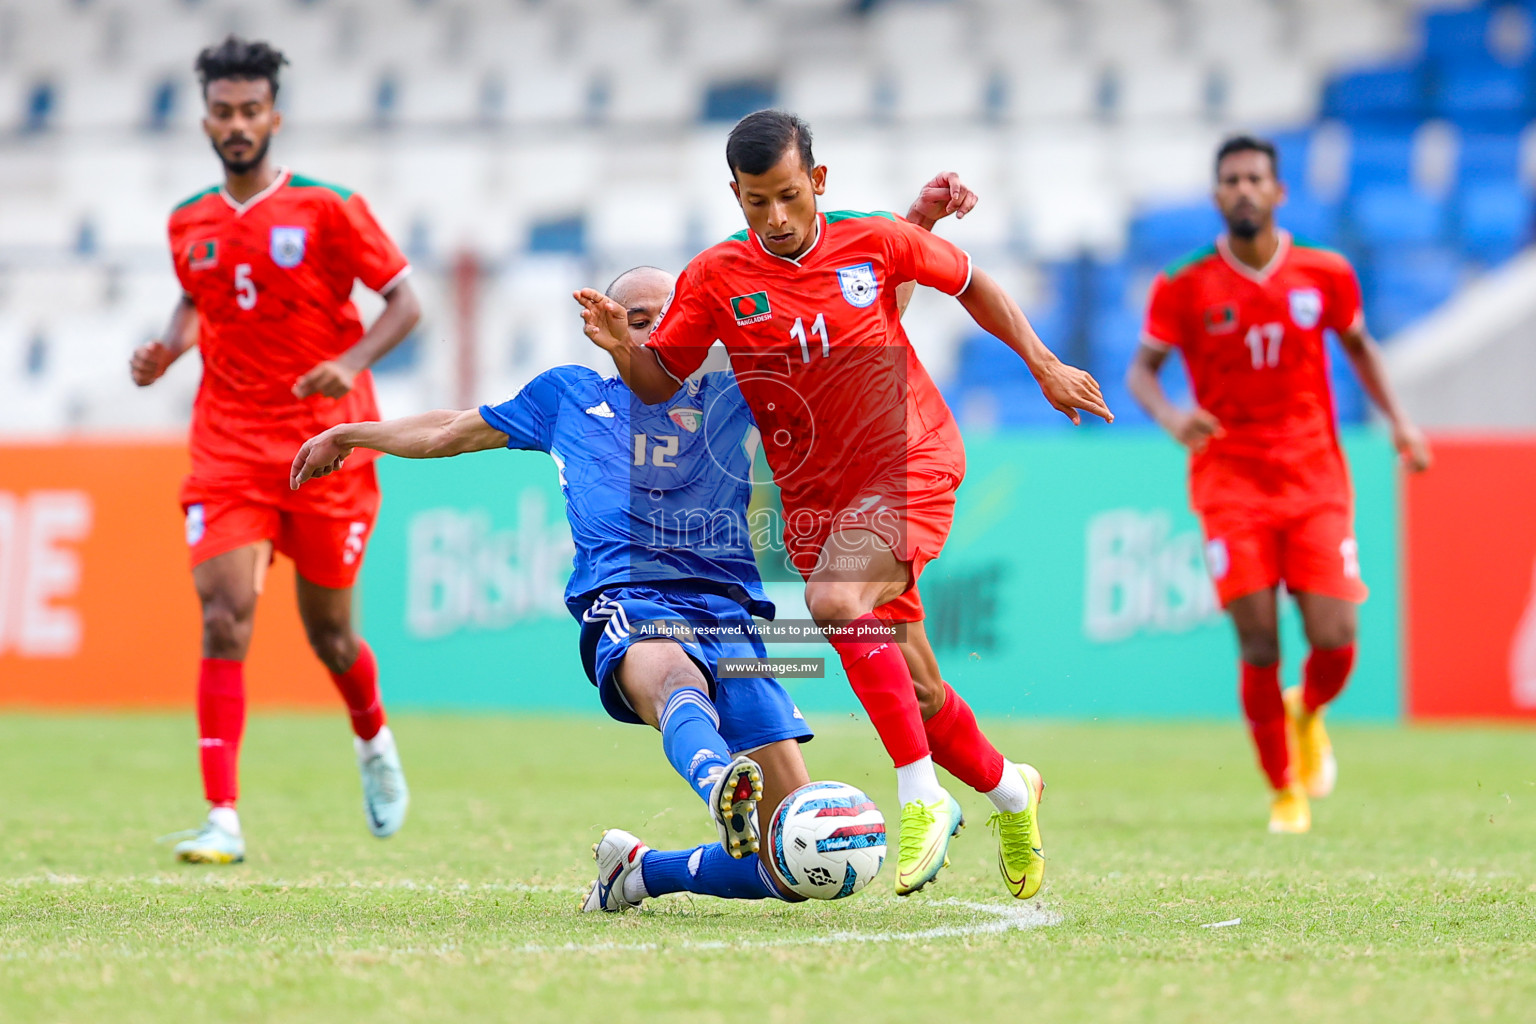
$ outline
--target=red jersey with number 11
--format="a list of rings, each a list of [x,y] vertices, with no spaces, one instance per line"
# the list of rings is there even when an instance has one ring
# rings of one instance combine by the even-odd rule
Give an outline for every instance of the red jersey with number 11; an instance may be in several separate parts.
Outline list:
[[[221,188],[211,188],[184,201],[170,215],[169,240],[177,277],[199,313],[198,344],[204,370],[193,413],[190,443],[194,478],[208,482],[277,471],[283,476],[302,441],[334,424],[379,419],[371,374],[358,373],[353,389],[339,401],[317,395],[301,400],[291,394],[296,381],[319,363],[339,357],[360,339],[364,330],[351,296],[355,281],[384,294],[409,272],[408,262],[378,224],[361,196],[344,189],[283,171],[268,188],[240,204]],[[348,465],[363,464],[374,456],[360,452]]]
[[[964,455],[959,430],[940,393],[917,358],[901,325],[896,298],[897,285],[910,280],[957,296],[969,286],[971,267],[968,255],[954,245],[887,213],[818,213],[814,244],[796,260],[772,255],[752,232],[744,231],[698,255],[685,268],[649,342],[664,368],[679,381],[698,369],[715,339],[725,343],[741,390],[757,422],[767,458],[787,513],[805,507],[835,507],[873,476],[917,462],[963,477]]]
[[[1348,485],[1337,443],[1324,331],[1344,332],[1361,323],[1361,291],[1352,267],[1341,254],[1294,239],[1282,230],[1278,249],[1268,265],[1258,270],[1238,261],[1224,238],[1169,267],[1153,282],[1143,342],[1157,349],[1179,349],[1186,363],[1197,404],[1213,414],[1226,432],[1192,460],[1192,497],[1198,510],[1226,502],[1272,504],[1277,500],[1347,497]]]

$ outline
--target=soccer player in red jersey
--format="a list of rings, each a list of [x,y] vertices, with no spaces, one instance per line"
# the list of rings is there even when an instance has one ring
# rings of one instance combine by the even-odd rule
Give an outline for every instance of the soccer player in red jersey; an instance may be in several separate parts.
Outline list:
[[[1352,492],[1334,421],[1324,332],[1336,331],[1364,389],[1391,424],[1395,444],[1409,470],[1422,471],[1431,463],[1427,444],[1391,392],[1378,348],[1366,332],[1356,274],[1342,255],[1293,237],[1275,225],[1275,209],[1285,200],[1273,144],[1243,135],[1224,142],[1216,157],[1215,202],[1228,226],[1225,236],[1165,270],[1152,286],[1144,338],[1126,378],[1133,395],[1154,419],[1191,452],[1189,490],[1207,538],[1207,561],[1221,602],[1236,627],[1241,655],[1241,700],[1262,769],[1273,791],[1270,832],[1296,833],[1310,829],[1309,797],[1325,797],[1334,786],[1337,765],[1322,722],[1325,708],[1343,689],[1354,661],[1358,602],[1365,598],[1352,522]],[[1311,650],[1300,687],[1283,693],[1280,689],[1277,588],[1282,581],[1297,603]],[[1159,384],[1157,373],[1172,348],[1180,349],[1192,381],[1196,407],[1187,411],[1173,406]]]
[[[195,586],[202,606],[203,658],[197,691],[201,765],[209,813],[205,826],[175,848],[182,861],[227,863],[244,859],[244,843],[237,814],[237,760],[245,719],[243,664],[251,638],[256,600],[274,548],[295,560],[299,610],[312,648],[331,674],[351,714],[369,829],[384,838],[402,824],[409,799],[393,736],[385,723],[373,653],[352,626],[352,589],[381,500],[370,452],[310,490],[294,493],[286,480],[293,452],[306,438],[334,424],[379,418],[369,367],[406,337],[420,316],[406,261],[357,194],[295,174],[273,163],[268,149],[283,120],[274,107],[283,55],[264,43],[231,38],[199,54],[196,64],[207,106],[203,125],[224,168],[224,183],[186,199],[171,214],[168,240],[183,294],[163,340],[149,342],[133,353],[133,381],[147,387],[195,343],[204,363],[190,434],[192,469],[181,494]],[[350,298],[355,279],[385,297],[385,310],[366,331]]]
[[[1036,893],[1045,870],[1037,819],[1043,783],[1033,766],[1009,764],[978,729],[974,715],[951,688],[921,703],[912,667],[922,652],[889,639],[887,624],[918,622],[924,617],[916,586],[924,564],[938,555],[948,532],[964,464],[962,440],[952,415],[910,346],[898,318],[897,289],[908,281],[954,294],[980,325],[1021,354],[1052,404],[1077,423],[1079,409],[1111,418],[1092,376],[1061,363],[1040,341],[1012,299],[952,244],[890,214],[819,213],[827,170],[813,161],[810,130],[798,117],[778,111],[759,111],[737,123],[727,143],[727,160],[748,229],[699,255],[686,267],[648,344],[635,344],[624,329],[624,309],[592,289],[577,293],[589,337],[610,353],[625,382],[647,402],[664,401],[701,363],[716,338],[725,344],[743,394],[754,413],[784,506],[786,546],[806,581],[806,604],[841,658],[854,690],[896,766],[902,813],[896,891],[904,895],[920,889],[943,867],[950,838],[964,824],[959,806],[937,781],[935,762],[992,799],[998,810],[999,860],[1011,892],[1023,899]]]

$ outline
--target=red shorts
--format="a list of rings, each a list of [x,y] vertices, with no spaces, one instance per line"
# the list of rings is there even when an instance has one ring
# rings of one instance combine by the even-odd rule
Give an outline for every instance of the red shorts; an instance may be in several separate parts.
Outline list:
[[[785,539],[792,564],[808,579],[821,560],[839,557],[826,543],[833,532],[851,529],[867,530],[882,538],[899,560],[910,568],[904,592],[873,611],[876,617],[887,622],[921,621],[925,616],[916,583],[927,563],[939,556],[952,526],[956,491],[962,477],[954,466],[933,460],[910,461],[891,474],[873,477],[834,509],[786,509]]]
[[[1217,507],[1202,513],[1206,543],[1206,561],[1223,608],[1242,596],[1274,588],[1283,581],[1289,591],[1318,594],[1358,603],[1364,601],[1368,592],[1360,577],[1358,547],[1353,533],[1351,509],[1347,503],[1324,504],[1299,514],[1271,517],[1248,506]]]
[[[207,482],[188,476],[179,498],[185,515],[186,534],[193,566],[219,555],[262,541],[271,541],[275,549],[291,558],[300,577],[319,586],[344,590],[354,584],[378,511],[381,497],[373,462],[307,482],[297,491],[290,490],[286,476],[252,477],[242,480]]]

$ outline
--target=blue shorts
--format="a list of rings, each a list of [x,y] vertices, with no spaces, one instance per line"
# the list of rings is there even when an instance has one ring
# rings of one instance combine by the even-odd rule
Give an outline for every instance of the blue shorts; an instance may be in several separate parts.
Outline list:
[[[618,667],[631,645],[642,640],[666,638],[678,643],[703,672],[720,719],[720,733],[733,755],[786,739],[804,742],[814,735],[780,682],[766,677],[716,679],[715,668],[720,658],[762,658],[767,655],[750,614],[736,600],[698,589],[688,583],[659,583],[610,587],[597,595],[582,616],[580,646],[584,669],[597,688],[605,711],[618,722],[645,724],[624,697],[617,679]]]

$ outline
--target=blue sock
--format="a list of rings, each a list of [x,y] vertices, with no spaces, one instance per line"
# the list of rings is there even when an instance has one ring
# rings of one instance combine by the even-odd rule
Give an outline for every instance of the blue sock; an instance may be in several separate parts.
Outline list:
[[[672,693],[662,711],[660,721],[664,749],[669,762],[703,799],[708,800],[714,781],[710,772],[724,767],[730,762],[725,753],[728,749],[718,730],[718,713],[704,691],[687,686]]]
[[[647,894],[652,897],[685,891],[727,899],[753,900],[782,897],[766,875],[766,869],[757,857],[733,859],[717,842],[679,851],[652,851],[646,854],[641,865],[642,880]]]

